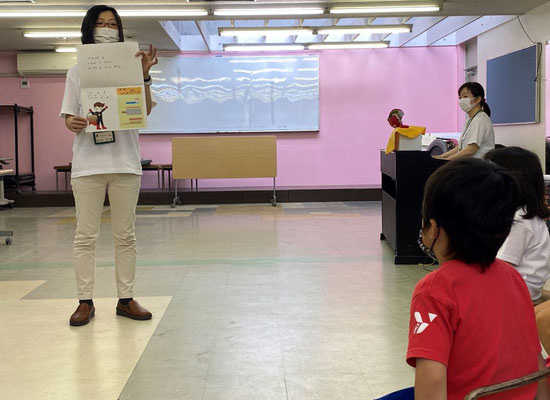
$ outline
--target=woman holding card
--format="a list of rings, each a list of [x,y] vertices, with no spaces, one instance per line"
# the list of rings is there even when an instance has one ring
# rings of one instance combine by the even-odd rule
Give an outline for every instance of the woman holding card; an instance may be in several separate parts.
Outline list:
[[[90,122],[85,117],[89,110],[82,110],[80,81],[77,64],[68,70],[64,98],[60,114],[69,130],[75,133],[73,148],[72,171],[71,183],[75,200],[77,225],[73,248],[73,257],[79,302],[79,306],[70,318],[70,325],[78,326],[87,324],[95,315],[93,296],[95,268],[95,249],[102,215],[106,188],[108,192],[111,215],[111,224],[115,245],[115,261],[117,290],[119,300],[116,309],[116,314],[138,320],[148,320],[153,315],[132,298],[135,279],[136,257],[135,214],[142,174],[137,130],[127,130],[119,132],[101,132],[101,137],[95,132],[84,131]],[[123,42],[124,38],[121,20],[116,10],[111,7],[100,5],[89,9],[82,23],[82,44]],[[157,63],[156,48],[151,45],[148,52],[140,51],[134,56],[141,58],[145,90],[145,97],[147,114],[151,113],[152,103],[150,90],[151,78],[148,71]]]

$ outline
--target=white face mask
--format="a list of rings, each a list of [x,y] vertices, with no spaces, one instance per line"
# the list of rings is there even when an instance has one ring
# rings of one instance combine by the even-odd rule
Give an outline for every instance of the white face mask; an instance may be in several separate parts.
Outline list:
[[[459,105],[462,110],[467,113],[468,112],[475,106],[475,103],[472,104],[471,101],[475,99],[474,98],[470,98],[464,97],[466,98],[460,98],[459,101]]]
[[[119,30],[103,27],[100,28],[94,28],[93,35],[94,43],[112,43],[119,42]]]

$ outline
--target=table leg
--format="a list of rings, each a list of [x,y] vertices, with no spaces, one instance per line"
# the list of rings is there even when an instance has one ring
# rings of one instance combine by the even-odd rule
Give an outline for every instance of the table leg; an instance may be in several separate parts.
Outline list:
[[[58,181],[58,177],[59,171],[56,170],[56,191],[59,191]]]
[[[160,189],[160,174],[161,170],[160,166],[157,170],[157,189]]]
[[[273,181],[273,197],[271,201],[272,206],[274,206],[274,208],[277,204],[276,191],[276,179],[274,176]]]

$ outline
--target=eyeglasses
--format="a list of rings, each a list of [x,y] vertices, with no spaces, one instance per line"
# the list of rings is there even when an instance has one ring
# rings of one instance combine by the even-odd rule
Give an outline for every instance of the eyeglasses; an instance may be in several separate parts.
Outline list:
[[[98,21],[95,23],[95,27],[107,27],[115,29],[118,29],[118,23],[115,21]]]

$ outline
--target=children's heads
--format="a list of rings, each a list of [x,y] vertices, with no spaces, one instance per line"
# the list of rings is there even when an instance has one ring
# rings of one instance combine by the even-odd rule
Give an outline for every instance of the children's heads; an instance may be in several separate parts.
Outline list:
[[[485,159],[489,160],[509,170],[516,179],[518,188],[518,200],[526,212],[524,219],[530,219],[534,217],[548,218],[550,214],[545,202],[544,197],[545,188],[544,183],[544,178],[539,158],[532,152],[519,147],[503,147],[489,152],[485,155]]]
[[[483,270],[489,267],[510,231],[517,205],[514,195],[516,190],[514,179],[505,169],[487,161],[472,158],[449,162],[435,171],[426,183],[422,209],[423,231],[427,230],[433,223],[445,231],[447,240],[446,257],[470,264],[479,264]]]

